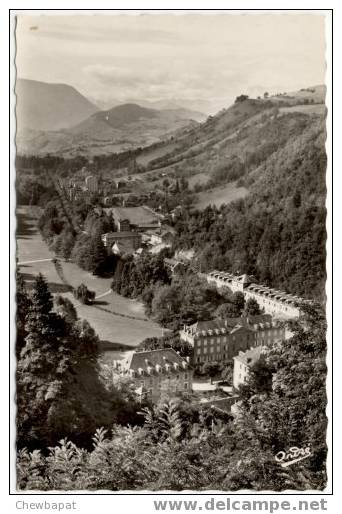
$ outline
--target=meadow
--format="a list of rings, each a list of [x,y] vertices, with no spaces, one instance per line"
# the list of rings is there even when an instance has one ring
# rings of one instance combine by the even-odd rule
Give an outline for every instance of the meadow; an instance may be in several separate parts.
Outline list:
[[[18,222],[16,238],[17,242],[17,260],[19,268],[29,287],[37,274],[42,273],[45,277],[53,294],[61,294],[71,300],[76,307],[78,315],[81,319],[86,319],[95,330],[106,349],[110,348],[117,349],[125,349],[136,346],[144,339],[148,337],[161,336],[162,328],[146,317],[142,303],[135,300],[125,298],[111,291],[110,287],[112,279],[97,277],[81,269],[73,263],[61,261],[64,278],[64,283],[60,278],[52,261],[54,256],[42,239],[36,226],[39,210],[21,206],[17,208],[17,216]],[[88,288],[96,292],[96,302],[91,306],[80,304],[72,295],[71,288],[79,285],[82,283],[86,284]]]
[[[218,207],[224,204],[228,204],[235,200],[245,197],[248,193],[247,189],[243,187],[238,187],[235,182],[231,182],[226,185],[208,190],[198,193],[197,197],[197,201],[194,206],[199,209],[203,209],[209,205],[214,205]]]

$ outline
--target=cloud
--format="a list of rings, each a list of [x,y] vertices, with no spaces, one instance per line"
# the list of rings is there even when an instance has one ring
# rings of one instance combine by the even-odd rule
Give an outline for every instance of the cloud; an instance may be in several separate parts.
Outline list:
[[[104,96],[110,87],[110,96],[120,99],[135,98],[140,97],[147,100],[158,100],[162,98],[171,98],[176,97],[190,100],[194,98],[205,99],[223,95],[228,96],[231,91],[235,89],[241,80],[240,74],[225,70],[216,70],[212,69],[209,73],[206,67],[189,70],[175,68],[167,70],[154,67],[139,69],[135,66],[126,67],[112,66],[106,66],[99,64],[84,67],[83,72],[96,88]]]
[[[221,107],[240,93],[259,94],[264,90],[272,92],[291,90],[324,82],[324,16],[298,14],[286,15],[215,15],[207,14],[171,15],[110,15],[80,16],[70,15],[18,16],[17,37],[18,48],[16,62],[19,75],[29,78],[50,82],[63,82],[74,86],[87,96],[115,102],[123,102],[133,98],[153,101],[177,98],[189,102],[195,100],[209,102],[216,108]],[[38,31],[29,29],[38,26]]]

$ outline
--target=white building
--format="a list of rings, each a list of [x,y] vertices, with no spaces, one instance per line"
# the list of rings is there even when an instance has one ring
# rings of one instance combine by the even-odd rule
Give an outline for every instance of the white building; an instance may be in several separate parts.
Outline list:
[[[215,283],[218,288],[228,287],[233,293],[239,291],[243,293],[246,301],[250,298],[256,299],[261,309],[262,307],[265,313],[272,315],[272,316],[285,319],[296,318],[300,316],[300,304],[304,303],[304,300],[297,296],[289,294],[283,291],[279,291],[265,286],[254,283],[255,278],[247,275],[236,276],[225,272],[213,271],[206,275],[208,283]]]
[[[97,177],[93,175],[90,175],[86,177],[85,182],[87,188],[89,192],[94,193],[96,193],[98,190],[98,181]]]
[[[234,357],[233,383],[234,388],[238,389],[237,388],[241,385],[246,383],[252,366],[259,361],[266,350],[266,348],[261,346],[257,346],[248,350],[244,352],[240,351],[238,355]]]

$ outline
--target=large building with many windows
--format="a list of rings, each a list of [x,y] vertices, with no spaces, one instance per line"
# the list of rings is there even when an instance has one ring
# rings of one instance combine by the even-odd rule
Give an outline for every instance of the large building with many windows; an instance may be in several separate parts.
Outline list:
[[[187,359],[180,356],[176,351],[171,348],[166,348],[147,351],[131,351],[125,360],[114,361],[114,366],[117,371],[124,376],[128,376],[133,379],[136,384],[138,393],[143,397],[149,398],[154,402],[158,402],[162,396],[170,398],[178,393],[192,392],[192,381],[193,371]]]
[[[285,339],[285,327],[280,321],[273,321],[270,315],[260,315],[258,316],[247,316],[239,318],[231,318],[224,320],[201,321],[189,326],[185,325],[180,332],[180,338],[184,341],[188,342],[193,348],[192,363],[201,366],[208,362],[230,362],[240,351],[244,351],[252,347],[262,345],[270,346],[273,342]]]
[[[300,317],[300,305],[304,303],[304,300],[297,296],[289,294],[283,291],[279,291],[265,286],[254,283],[255,278],[247,275],[236,276],[229,273],[217,271],[213,271],[206,275],[208,283],[215,283],[218,288],[228,287],[233,293],[239,291],[243,293],[246,301],[251,298],[255,299],[264,312],[276,317],[286,319]]]

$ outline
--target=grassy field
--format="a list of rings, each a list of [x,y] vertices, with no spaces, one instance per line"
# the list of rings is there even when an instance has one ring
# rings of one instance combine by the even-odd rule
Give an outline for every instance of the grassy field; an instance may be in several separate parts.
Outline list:
[[[203,209],[209,205],[215,205],[218,207],[223,204],[228,204],[233,201],[244,197],[248,194],[248,190],[243,187],[237,187],[235,183],[230,183],[225,186],[214,188],[208,191],[204,191],[198,194],[198,200],[195,204],[195,208]]]
[[[169,143],[162,146],[146,152],[140,155],[136,158],[137,163],[142,165],[145,166],[151,161],[154,159],[160,158],[168,153],[173,151],[176,146],[176,143],[169,142]]]
[[[29,285],[38,273],[42,273],[46,278],[53,293],[68,297],[76,306],[79,317],[88,321],[95,330],[104,344],[109,343],[113,345],[113,349],[128,346],[134,347],[147,337],[160,336],[163,330],[154,322],[146,318],[142,303],[122,297],[110,291],[111,278],[102,278],[96,277],[79,268],[75,264],[68,262],[62,262],[63,273],[66,281],[72,287],[84,283],[99,296],[93,306],[84,306],[75,300],[68,286],[63,283],[56,271],[54,264],[51,260],[53,256],[42,239],[36,227],[37,213],[32,212],[31,208],[20,206],[17,210],[18,225],[17,232],[17,258],[19,267]]]
[[[193,188],[195,184],[204,184],[209,181],[210,176],[204,173],[197,173],[187,178],[188,183],[190,188]]]
[[[326,111],[326,106],[323,104],[314,104],[312,105],[298,105],[287,107],[282,107],[278,110],[282,113],[300,112],[306,114],[318,114],[323,115]]]

